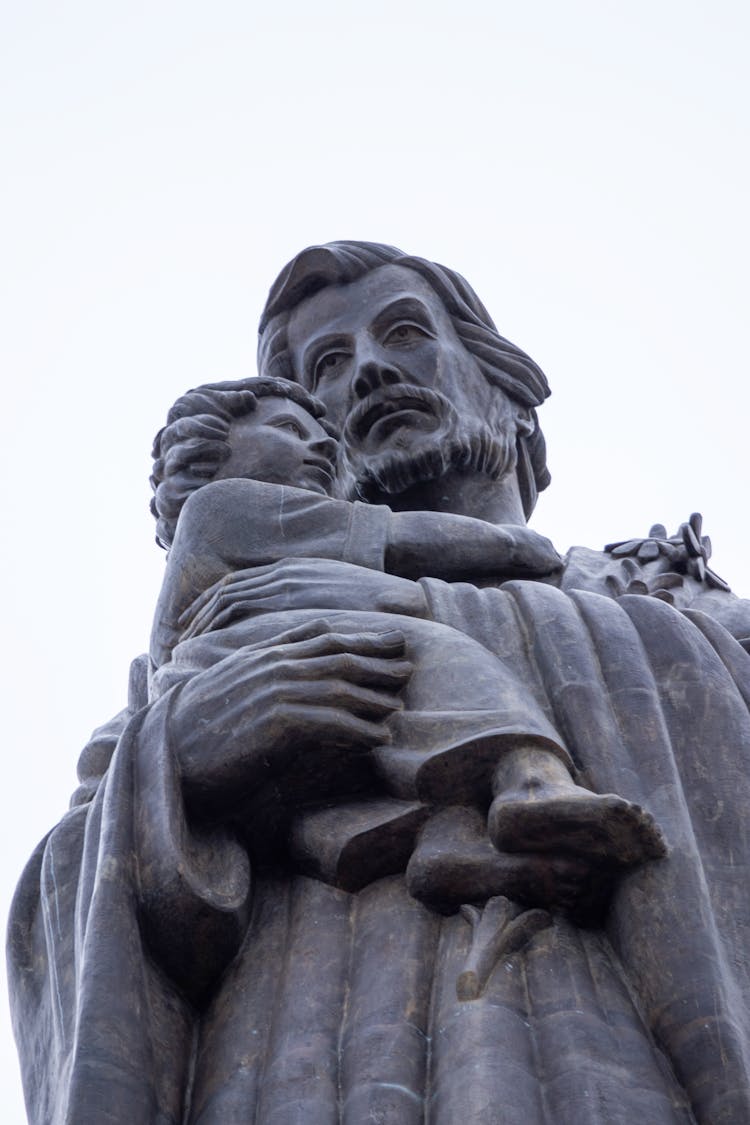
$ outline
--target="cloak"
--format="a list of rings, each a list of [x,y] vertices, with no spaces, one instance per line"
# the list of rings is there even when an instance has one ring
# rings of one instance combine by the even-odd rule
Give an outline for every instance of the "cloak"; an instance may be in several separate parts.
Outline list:
[[[524,944],[499,955],[477,1000],[458,1000],[457,982],[497,888],[472,885],[471,910],[441,914],[413,896],[401,869],[351,891],[303,873],[293,860],[260,862],[231,826],[196,823],[183,803],[168,718],[179,684],[153,703],[133,700],[123,732],[101,735],[98,752],[111,760],[93,798],[73,808],[33,855],[19,887],[11,915],[9,950],[11,990],[30,1121],[35,1125],[125,1123],[216,1125],[360,1122],[502,1125],[736,1124],[750,1119],[750,911],[746,889],[750,846],[745,811],[750,800],[750,656],[722,626],[697,610],[680,611],[658,599],[634,595],[614,598],[519,580],[491,590],[427,579],[421,581],[435,620],[473,639],[515,673],[535,711],[559,734],[583,783],[598,792],[612,792],[648,808],[669,841],[669,856],[622,872],[601,925],[582,927],[560,912]],[[402,800],[403,770],[383,753],[377,766],[382,801]],[[423,834],[451,810],[434,802]],[[368,843],[388,848],[389,835],[374,830]],[[447,832],[442,853],[450,859],[454,843]]]

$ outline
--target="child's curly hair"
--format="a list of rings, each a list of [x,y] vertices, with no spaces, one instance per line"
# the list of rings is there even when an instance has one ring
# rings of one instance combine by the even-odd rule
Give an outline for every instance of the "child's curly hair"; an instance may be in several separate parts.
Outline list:
[[[338,439],[338,432],[324,419],[325,407],[318,399],[298,384],[277,377],[251,377],[246,379],[205,384],[190,390],[176,401],[168,413],[167,423],[155,436],[152,452],[154,462],[150,483],[154,493],[149,507],[157,522],[156,542],[167,551],[172,544],[180,511],[189,495],[212,479],[223,462],[230,458],[229,432],[232,421],[254,412],[258,398],[272,396],[290,399],[309,412],[331,436]]]

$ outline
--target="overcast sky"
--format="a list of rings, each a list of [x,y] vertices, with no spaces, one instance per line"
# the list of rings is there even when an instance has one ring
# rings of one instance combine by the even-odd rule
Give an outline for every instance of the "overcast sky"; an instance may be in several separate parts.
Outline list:
[[[548,373],[554,396],[541,410],[553,480],[532,522],[562,549],[645,533],[655,520],[674,528],[698,508],[714,543],[714,567],[742,595],[750,595],[746,507],[747,331],[750,178],[748,160],[750,9],[742,0],[589,0],[346,3],[218,0],[210,3],[6,0],[0,28],[2,368],[6,423],[2,447],[4,800],[1,859],[4,910],[28,854],[64,811],[75,784],[75,761],[91,730],[124,706],[129,660],[145,649],[163,566],[148,511],[151,440],[175,397],[195,383],[254,374],[256,323],[268,288],[281,266],[304,245],[343,237],[385,241],[455,268],[471,281],[505,335],[529,352]],[[24,1119],[15,1054],[8,1031],[0,1043],[1,1118],[12,1125]]]

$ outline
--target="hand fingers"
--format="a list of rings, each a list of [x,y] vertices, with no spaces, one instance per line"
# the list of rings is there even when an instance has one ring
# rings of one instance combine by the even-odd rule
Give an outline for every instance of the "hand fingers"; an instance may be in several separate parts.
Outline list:
[[[321,580],[304,582],[267,576],[212,588],[212,595],[199,606],[199,598],[178,618],[178,624],[185,626],[181,639],[188,639],[203,632],[217,629],[240,617],[258,612],[269,612],[289,608],[289,598],[300,590],[311,597],[313,586],[325,587],[327,591],[331,587]]]
[[[258,567],[254,567],[236,571],[227,574],[200,593],[178,619],[178,626],[188,621],[195,617],[207,604],[215,599],[225,591],[233,589],[237,586],[241,587],[246,582],[262,576],[272,574],[274,569],[280,564],[276,563]]]
[[[344,747],[348,750],[367,749],[390,743],[390,733],[382,724],[349,712],[325,706],[305,706],[305,708],[291,708],[289,716],[292,721],[296,720],[305,731],[308,738],[318,746],[325,744]]]
[[[220,602],[207,606],[201,614],[180,636],[184,640],[199,634],[220,629],[237,621],[264,613],[280,612],[294,608],[299,609],[309,608],[324,611],[325,605],[310,605],[307,597],[295,606],[290,606],[289,591],[271,596],[239,596],[226,599],[222,596]]]
[[[185,622],[190,620],[211,600],[217,595],[229,581],[229,575],[224,577],[201,592],[193,601],[190,605],[179,617],[177,622],[180,626]]]
[[[261,613],[282,611],[290,608],[288,595],[278,595],[271,597],[250,597],[247,593],[227,595],[222,593],[206,606],[182,635],[182,639],[188,639],[193,636],[225,627],[235,621]]]
[[[196,614],[205,604],[222,591],[231,590],[251,582],[282,576],[284,571],[298,571],[302,563],[304,573],[313,576],[316,569],[310,565],[310,560],[301,560],[283,560],[273,563],[255,567],[246,568],[228,573],[200,593],[178,619],[178,624],[189,617]]]
[[[184,634],[184,638],[206,630],[208,621],[212,630],[218,627],[219,614],[224,614],[228,609],[233,611],[230,617],[222,617],[223,622],[238,616],[243,612],[268,611],[270,607],[281,609],[287,608],[287,600],[291,596],[301,592],[312,598],[315,587],[329,592],[331,584],[322,577],[312,573],[307,576],[283,577],[276,574],[265,574],[212,587],[209,597],[200,596],[178,619],[178,625],[187,625]]]
[[[188,640],[204,631],[202,627],[202,620],[195,620],[185,625],[186,618],[184,613],[179,620],[181,631],[179,639],[182,641]]]
[[[220,594],[215,596],[208,602],[202,608],[183,630],[180,639],[185,640],[216,627],[216,620],[217,612],[222,603]],[[185,613],[178,619],[182,625],[185,621]]]
[[[341,562],[337,560],[301,558],[281,560],[277,562],[235,571],[227,575],[198,595],[177,621],[179,626],[193,619],[210,602],[218,596],[225,597],[247,592],[266,582],[282,584],[291,580],[306,584],[325,581],[324,574],[332,568],[352,568],[351,564]]]
[[[322,641],[326,636],[331,635],[331,626],[325,619],[317,618],[298,626],[283,631],[255,644],[243,647],[242,652],[248,652],[288,645],[295,645],[310,641]]]
[[[205,708],[220,700],[223,714],[226,718],[230,709],[235,711],[239,722],[246,716],[250,717],[257,702],[274,694],[277,702],[283,703],[291,691],[300,693],[313,704],[317,702],[315,690],[330,692],[332,682],[338,686],[338,699],[345,708],[348,700],[372,701],[379,718],[400,706],[399,702],[382,694],[396,692],[404,686],[411,672],[411,665],[402,659],[405,645],[404,634],[397,630],[344,634],[331,632],[329,624],[325,620],[317,619],[254,644],[242,647],[213,666],[197,674],[187,686],[187,691],[197,697],[198,705]],[[378,698],[356,694],[370,688]]]
[[[408,661],[395,658],[383,658],[355,655],[349,652],[284,662],[283,669],[276,669],[281,678],[320,681],[324,679],[344,680],[351,684],[356,684],[384,691],[397,692],[405,686],[413,670],[413,665]]]
[[[249,653],[278,647],[282,645],[299,643],[325,635],[331,631],[331,626],[325,619],[316,618],[303,624],[281,632],[261,641],[245,646],[238,650],[238,653]],[[182,640],[187,639],[194,634],[192,628],[182,634]]]
[[[400,630],[392,630],[344,633],[334,632],[329,628],[328,632],[307,639],[301,638],[292,642],[278,638],[270,639],[258,645],[248,646],[248,650],[255,650],[280,646],[284,647],[283,657],[295,659],[306,659],[311,657],[333,655],[337,653],[345,653],[357,656],[366,656],[392,658],[403,656],[405,648],[405,636]]]
[[[284,608],[283,599],[299,589],[308,590],[312,589],[312,583],[298,583],[271,577],[263,577],[258,579],[247,580],[222,587],[214,592],[209,600],[205,601],[201,607],[194,612],[192,619],[193,627],[203,628],[203,619],[215,617],[217,613],[241,603],[251,612],[255,607],[255,603],[273,595],[281,601],[280,608]]]
[[[253,605],[252,609],[249,603],[241,601],[217,611],[216,606],[209,606],[185,633],[184,639],[207,632],[219,630],[233,622],[253,615],[253,609],[260,609]]]
[[[407,683],[413,671],[413,663],[401,658],[404,646],[400,643],[372,646],[368,643],[363,652],[352,651],[351,645],[332,635],[333,639],[330,645],[324,644],[322,652],[308,644],[302,652],[302,645],[297,644],[298,652],[284,653],[281,660],[271,667],[255,666],[248,669],[253,679],[258,674],[271,676],[275,682],[282,683],[288,680],[317,680],[335,678],[392,692],[400,691]],[[244,646],[241,652],[259,654],[269,647],[269,642],[261,642],[256,645]]]
[[[312,685],[306,682],[301,682],[297,685],[300,695],[308,697],[311,685],[315,687],[311,702],[316,707],[331,708],[373,722],[385,720],[404,707],[400,699],[384,692],[339,679],[333,679]]]
[[[344,712],[372,722],[381,722],[403,707],[400,699],[389,694],[343,680],[332,679],[320,682],[310,681],[299,681],[287,682],[282,686],[274,685],[256,694],[254,711],[265,708],[285,720],[289,707],[308,707],[312,710],[322,708]],[[250,714],[247,721],[252,725],[254,716]],[[235,707],[243,707],[242,702],[238,699]]]

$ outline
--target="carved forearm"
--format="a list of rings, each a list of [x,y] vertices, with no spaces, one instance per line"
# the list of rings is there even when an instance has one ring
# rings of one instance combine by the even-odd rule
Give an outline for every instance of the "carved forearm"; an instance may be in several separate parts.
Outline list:
[[[408,578],[430,577],[468,581],[494,577],[501,578],[541,576],[551,573],[559,568],[561,560],[548,540],[523,526],[508,525],[498,526],[477,519],[445,513],[424,511],[392,513],[384,566],[391,573]]]

